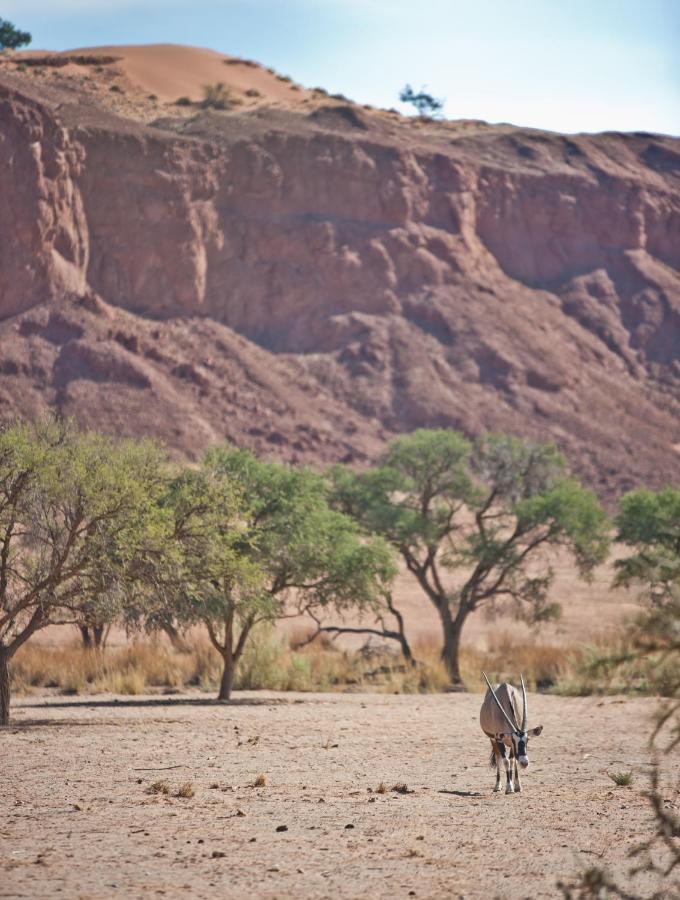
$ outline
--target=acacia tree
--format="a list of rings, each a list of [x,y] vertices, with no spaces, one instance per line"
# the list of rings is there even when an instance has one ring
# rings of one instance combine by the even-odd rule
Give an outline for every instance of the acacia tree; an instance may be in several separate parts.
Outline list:
[[[638,584],[642,586],[646,597],[653,606],[660,607],[672,602],[680,603],[680,489],[667,487],[657,492],[642,490],[630,492],[621,499],[616,520],[618,541],[634,549],[634,553],[616,562],[616,585]]]
[[[155,502],[162,486],[161,455],[151,443],[118,442],[95,434],[77,432],[71,425],[46,421],[36,426],[12,425],[0,430],[0,724],[8,724],[10,700],[9,663],[14,654],[36,631],[51,624],[76,621],[80,607],[105,580],[113,587],[142,544],[142,537],[154,516]]]
[[[582,576],[587,577],[594,567],[605,559],[608,549],[608,530],[606,518],[594,495],[567,476],[563,459],[554,447],[533,444],[503,435],[485,436],[472,445],[457,432],[444,430],[420,430],[391,442],[376,468],[360,474],[338,466],[333,471],[336,504],[357,518],[367,530],[383,535],[395,547],[440,617],[443,640],[442,655],[453,685],[461,684],[459,653],[464,624],[472,611],[510,600],[518,615],[536,623],[558,615],[560,608],[547,597],[554,574],[543,550],[564,546],[572,555]],[[459,584],[452,587],[444,572],[460,572]]]
[[[436,98],[432,95],[426,92],[424,88],[417,92],[415,92],[410,84],[406,84],[399,94],[399,98],[401,102],[413,104],[420,118],[428,117],[433,117],[440,113],[444,105],[444,101]]]
[[[259,461],[252,453],[227,447],[209,450],[198,470],[184,472],[173,485],[166,501],[173,518],[172,535],[179,554],[169,567],[176,566],[175,589],[163,592],[166,599],[148,620],[152,624],[172,615],[180,626],[204,623],[211,642],[224,661],[218,699],[229,700],[237,667],[253,628],[260,623],[274,621],[291,612],[291,601],[296,612],[330,606],[338,610],[376,605],[394,573],[391,549],[380,539],[363,540],[355,521],[328,506],[328,484],[312,471]]]
[[[0,18],[0,52],[9,49],[13,50],[29,44],[32,39],[31,34],[17,29],[12,23],[7,20]]]

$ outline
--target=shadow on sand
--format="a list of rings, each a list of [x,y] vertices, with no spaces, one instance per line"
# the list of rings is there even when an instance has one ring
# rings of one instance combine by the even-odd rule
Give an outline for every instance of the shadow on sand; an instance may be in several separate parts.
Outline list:
[[[74,700],[67,700],[28,702],[16,703],[15,710],[26,709],[103,708],[133,708],[197,706],[231,707],[236,706],[262,706],[287,704],[292,702],[286,698],[233,698],[227,701],[218,700],[214,698],[192,697],[186,697],[178,696],[170,696],[120,699],[116,698],[96,700],[85,698]]]
[[[283,698],[235,698],[228,701],[222,701],[212,698],[172,696],[120,699],[115,698],[95,700],[87,698],[68,700],[20,702],[12,707],[13,714],[8,726],[0,726],[0,731],[14,731],[47,726],[80,726],[113,725],[120,724],[121,720],[116,719],[58,718],[26,718],[16,716],[23,711],[79,709],[84,711],[122,709],[169,709],[176,708],[178,712],[187,707],[221,707],[227,709],[231,707],[270,706],[302,702],[297,699],[293,701]],[[164,718],[157,721],[167,722],[172,721]]]
[[[452,795],[465,798],[476,797],[481,797],[484,795],[478,792],[458,790],[450,790],[440,789],[437,793]]]

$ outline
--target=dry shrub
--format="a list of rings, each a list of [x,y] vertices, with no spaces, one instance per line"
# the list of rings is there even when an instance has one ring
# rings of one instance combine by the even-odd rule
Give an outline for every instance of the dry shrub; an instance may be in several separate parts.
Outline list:
[[[255,777],[251,787],[262,787],[266,786],[267,782],[266,776],[262,772]]]
[[[507,633],[490,634],[487,651],[466,647],[461,654],[461,671],[464,682],[471,688],[479,686],[482,681],[481,672],[485,671],[491,680],[516,682],[519,677],[519,673],[523,673],[527,685],[535,689],[546,690],[554,687],[575,671],[583,655],[583,650],[550,643],[544,643],[538,638],[534,640],[516,640]]]
[[[194,797],[195,793],[194,787],[191,782],[185,782],[178,787],[174,795],[175,797],[185,799],[190,799]]]
[[[210,108],[220,110],[225,110],[241,103],[241,101],[233,95],[227,86],[221,81],[211,85],[204,85],[202,89],[203,93],[203,99],[200,104],[204,108]]]
[[[608,694],[631,693],[672,697],[677,690],[677,686],[680,681],[680,656],[652,650],[641,653],[626,633],[608,644],[602,643],[591,645],[583,649],[580,660],[571,673],[557,685],[557,691],[562,694],[584,696],[595,694]]]
[[[146,792],[150,794],[155,794],[169,795],[170,791],[170,786],[167,780],[158,780],[149,785]]]

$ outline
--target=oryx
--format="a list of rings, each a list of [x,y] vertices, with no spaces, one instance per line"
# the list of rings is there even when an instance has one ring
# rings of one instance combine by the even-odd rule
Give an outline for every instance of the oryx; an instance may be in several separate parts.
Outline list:
[[[543,725],[527,730],[527,698],[523,675],[521,675],[521,689],[522,711],[520,720],[520,694],[510,683],[503,683],[493,688],[484,672],[483,674],[488,687],[480,712],[480,725],[485,734],[489,737],[492,747],[490,766],[496,765],[497,775],[494,791],[498,792],[501,788],[501,758],[505,767],[506,775],[506,794],[521,791],[521,786],[517,761],[524,768],[528,768],[529,762],[527,750],[529,736],[537,736],[543,731]],[[512,765],[514,758],[515,783],[513,788]],[[521,719],[521,727],[517,724]]]

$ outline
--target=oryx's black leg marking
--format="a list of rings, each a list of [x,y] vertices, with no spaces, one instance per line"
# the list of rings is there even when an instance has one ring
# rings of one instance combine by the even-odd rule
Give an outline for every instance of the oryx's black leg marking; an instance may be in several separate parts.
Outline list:
[[[520,779],[518,765],[516,758],[514,763],[515,785],[515,792],[521,792],[522,789]]]
[[[496,792],[500,792],[501,788],[501,756],[499,752],[497,742],[492,740],[491,743],[496,765],[496,782],[493,791]]]
[[[512,776],[512,763],[509,757],[509,754],[506,754],[506,746],[502,741],[498,741],[497,745],[500,757],[502,757],[506,773],[506,794],[514,792]],[[499,779],[500,777],[500,769],[499,771]]]

